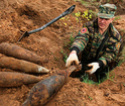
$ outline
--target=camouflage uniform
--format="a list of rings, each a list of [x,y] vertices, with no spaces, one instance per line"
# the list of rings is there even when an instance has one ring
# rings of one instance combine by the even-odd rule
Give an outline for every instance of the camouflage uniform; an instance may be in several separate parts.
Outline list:
[[[110,4],[106,3],[108,4],[100,5],[99,8],[98,16],[102,18],[110,18],[114,17],[115,12],[117,8],[114,4]]]
[[[87,67],[85,66],[89,63],[94,62],[99,62],[99,63],[101,67],[97,72],[99,71],[102,72],[106,69],[108,71],[106,68],[110,62],[111,63],[117,56],[117,54],[118,54],[122,39],[121,40],[121,35],[119,33],[111,23],[110,24],[108,28],[102,35],[99,33],[98,26],[98,19],[95,20],[84,24],[82,29],[81,30],[75,38],[75,40],[71,47],[71,50],[76,50],[78,55],[81,53],[82,53],[82,57],[81,61],[83,66],[82,70],[84,70],[85,71]],[[115,12],[107,12],[109,10],[107,9],[104,10],[103,6],[100,6],[100,13],[99,11],[98,16],[103,17],[104,19],[105,11],[106,10],[107,13],[109,13],[108,15],[111,17],[108,18],[113,17],[113,15],[111,16],[109,15],[110,14]],[[107,16],[105,17],[106,19],[107,17]],[[101,43],[104,42],[106,43]]]

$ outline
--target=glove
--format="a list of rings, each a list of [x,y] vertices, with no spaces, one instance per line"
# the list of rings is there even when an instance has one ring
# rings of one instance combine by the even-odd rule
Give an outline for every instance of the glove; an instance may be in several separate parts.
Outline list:
[[[98,68],[99,70],[100,67],[98,62],[93,62],[87,65],[90,67],[93,67],[91,69],[86,71],[87,72],[90,74],[92,74],[96,72]]]
[[[70,54],[66,61],[66,67],[69,67],[74,61],[77,66],[79,63],[80,63],[78,59],[78,57],[76,53],[77,52],[73,50]]]

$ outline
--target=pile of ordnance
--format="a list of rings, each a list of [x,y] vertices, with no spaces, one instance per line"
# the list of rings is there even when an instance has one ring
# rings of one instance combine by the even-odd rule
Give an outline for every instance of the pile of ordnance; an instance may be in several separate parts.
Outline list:
[[[42,78],[38,76],[32,75],[29,73],[49,73],[49,71],[47,68],[43,67],[40,65],[38,64],[41,64],[47,61],[46,59],[39,56],[33,52],[16,45],[9,43],[1,43],[0,46],[0,67],[3,68],[8,68],[16,71],[11,72],[0,72],[0,87],[16,87],[21,86],[24,84],[31,84],[36,83],[31,89],[28,95],[26,100],[24,101],[23,106],[29,106],[33,105],[38,106],[44,105],[52,98],[54,94],[56,94],[59,89],[64,85],[68,78],[71,73],[76,70],[81,68],[73,65],[68,68],[64,70],[59,70],[58,72],[51,76],[43,80],[41,80]],[[19,72],[14,72],[17,71]]]
[[[24,84],[31,84],[36,83],[31,89],[29,93],[28,94],[27,98],[22,105],[25,106],[41,106],[46,104],[57,92],[65,83],[72,72],[82,67],[80,65],[78,66],[73,65],[64,70],[59,70],[58,72],[51,76],[43,80],[40,79],[42,78],[34,75],[29,74],[32,73],[49,73],[49,70],[41,65],[43,64],[41,63],[47,62],[46,58],[39,56],[33,52],[16,45],[9,43],[1,43],[0,46],[0,67],[3,68],[8,68],[14,70],[19,71],[21,72],[0,72],[0,87],[16,87],[20,86]],[[73,13],[71,12],[75,9],[75,5],[74,5],[69,8],[63,13],[45,25],[41,27],[31,31],[27,32],[27,31],[22,35],[18,41],[20,42],[22,38],[27,37],[31,34],[42,30],[45,28],[68,14]]]
[[[48,72],[50,71],[47,68],[43,67],[40,65],[38,64],[41,64],[46,61],[47,60],[45,60],[40,56],[39,56],[36,54],[28,50],[13,44],[7,43],[1,43],[0,46],[0,66],[1,68],[5,68],[12,69],[12,70],[24,72],[24,73],[14,72],[0,72],[0,87],[14,87],[21,86],[23,84],[28,84],[35,83],[41,80],[41,78],[39,77],[28,74],[25,73],[49,73]]]

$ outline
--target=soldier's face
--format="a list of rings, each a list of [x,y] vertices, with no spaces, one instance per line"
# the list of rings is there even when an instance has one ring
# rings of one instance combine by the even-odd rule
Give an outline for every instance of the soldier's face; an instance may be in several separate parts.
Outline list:
[[[98,25],[100,29],[105,30],[107,29],[110,23],[112,23],[112,22],[114,18],[107,19],[98,17]]]

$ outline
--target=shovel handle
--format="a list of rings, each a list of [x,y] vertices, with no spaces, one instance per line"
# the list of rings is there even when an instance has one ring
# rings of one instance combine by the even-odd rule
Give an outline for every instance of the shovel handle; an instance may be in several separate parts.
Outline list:
[[[57,17],[43,26],[34,30],[27,32],[30,34],[37,32],[42,30],[56,21],[65,16],[71,13],[71,11],[72,13],[75,8],[75,5],[72,5],[71,7],[67,9],[67,10]]]
[[[18,41],[22,41],[20,40],[24,37],[27,37],[31,34],[42,30],[46,28],[46,27],[50,25],[61,18],[73,12],[75,8],[75,5],[72,5],[71,7],[67,9],[67,10],[57,17],[51,21],[39,28],[32,30],[28,32],[26,31],[23,35],[23,37],[22,35]]]

